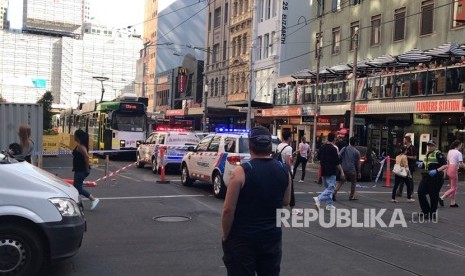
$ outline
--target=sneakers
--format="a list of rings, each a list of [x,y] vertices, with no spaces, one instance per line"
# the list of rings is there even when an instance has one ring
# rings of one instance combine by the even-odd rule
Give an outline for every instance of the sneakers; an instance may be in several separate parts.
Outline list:
[[[97,197],[95,200],[91,202],[91,206],[90,210],[94,210],[98,204],[99,203],[99,199]]]
[[[318,197],[313,197],[314,203],[315,201],[315,206],[317,210],[320,210],[320,201]]]
[[[297,182],[302,183],[304,182],[304,180],[300,180]]]
[[[454,204],[452,205],[451,203],[450,207],[454,208],[458,208],[459,207],[458,204]]]
[[[337,208],[335,206],[331,205],[327,205],[325,209],[329,211],[331,210],[335,210]]]
[[[439,199],[438,201],[440,206],[443,207],[444,207],[444,200],[440,198]]]
[[[409,203],[411,203],[415,202],[415,199],[409,198],[411,199],[407,199],[408,204]]]
[[[303,213],[303,209],[292,209],[292,214],[295,215],[302,215]]]
[[[398,201],[394,199],[392,199],[391,202],[393,203],[397,203]]]

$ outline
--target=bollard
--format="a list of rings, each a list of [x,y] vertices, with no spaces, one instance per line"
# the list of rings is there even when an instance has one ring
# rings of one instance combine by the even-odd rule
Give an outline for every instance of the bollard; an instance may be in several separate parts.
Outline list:
[[[109,154],[105,155],[105,176],[108,175],[109,163],[109,155],[107,155]],[[105,178],[104,180],[106,183],[107,179],[107,178]]]
[[[166,180],[165,167],[163,163],[165,151],[165,149],[164,147],[160,147],[160,154],[161,172],[161,180],[157,180],[157,183],[160,184],[167,184],[171,182],[168,180]]]
[[[391,160],[390,156],[387,156],[386,159],[387,166],[386,167],[386,183],[384,187],[386,187],[390,188],[391,186],[391,171],[390,166]]]

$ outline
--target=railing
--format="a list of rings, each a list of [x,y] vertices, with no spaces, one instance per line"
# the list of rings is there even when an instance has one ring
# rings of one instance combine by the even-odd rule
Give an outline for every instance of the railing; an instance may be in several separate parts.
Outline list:
[[[457,65],[442,68],[423,70],[407,71],[362,78],[357,78],[356,100],[368,100],[390,98],[422,97],[462,93],[465,89],[465,65]],[[294,105],[314,103],[316,95],[318,95],[318,103],[346,102],[350,101],[351,95],[354,91],[353,86],[353,80],[324,82],[319,84],[318,94],[315,95],[316,84],[306,85],[299,85],[292,87],[278,88],[274,89],[274,105]]]

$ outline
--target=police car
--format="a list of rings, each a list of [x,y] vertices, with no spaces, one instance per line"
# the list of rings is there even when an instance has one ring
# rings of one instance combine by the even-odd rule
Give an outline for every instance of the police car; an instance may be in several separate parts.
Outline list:
[[[200,140],[193,132],[178,130],[168,130],[166,131],[155,131],[142,143],[138,146],[136,154],[137,162],[136,164],[138,168],[143,168],[147,164],[151,164],[153,173],[160,173],[162,163],[165,167],[170,166],[179,168],[183,157],[187,152],[187,147],[197,145]],[[161,158],[161,148],[165,149],[163,160]]]
[[[248,132],[245,130],[229,129],[217,129],[218,133],[209,135],[202,139],[196,147],[189,147],[188,152],[182,160],[181,169],[181,181],[184,186],[191,186],[197,180],[210,182],[213,186],[213,190],[215,197],[222,198],[226,195],[226,189],[233,171],[236,167],[250,160],[248,141]]]

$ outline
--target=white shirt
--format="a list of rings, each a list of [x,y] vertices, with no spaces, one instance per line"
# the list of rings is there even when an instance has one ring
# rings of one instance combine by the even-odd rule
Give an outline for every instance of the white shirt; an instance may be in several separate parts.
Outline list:
[[[290,156],[291,165],[290,163],[291,170],[293,169],[292,162],[293,164],[292,155],[292,147],[286,143],[282,142],[284,143],[279,144],[277,148],[277,152],[281,152],[281,157],[284,163],[285,161],[287,156]]]
[[[302,143],[302,141],[299,145],[299,148],[300,156],[307,159],[309,149],[309,145],[306,143]]]
[[[451,149],[453,150],[449,150],[447,157],[448,163],[451,165],[457,165],[461,162],[463,162],[463,157],[461,152],[455,149]]]

